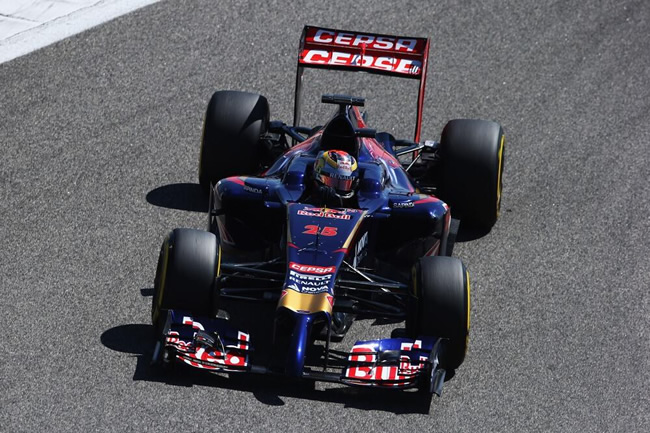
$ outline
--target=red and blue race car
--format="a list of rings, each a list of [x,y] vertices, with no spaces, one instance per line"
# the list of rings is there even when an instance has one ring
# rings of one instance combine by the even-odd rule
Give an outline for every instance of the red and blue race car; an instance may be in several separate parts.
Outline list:
[[[152,361],[159,366],[180,363],[210,371],[272,374],[355,385],[398,389],[415,388],[440,395],[445,379],[451,377],[464,360],[470,331],[470,284],[467,270],[460,260],[451,256],[459,224],[490,230],[499,216],[504,140],[503,129],[493,121],[461,119],[448,122],[439,141],[420,141],[420,132],[429,39],[342,31],[308,26],[304,29],[300,43],[293,126],[270,120],[268,102],[262,95],[233,91],[216,91],[208,104],[200,153],[199,182],[209,195],[208,230],[174,229],[164,240],[158,261],[151,316],[158,337]],[[334,105],[333,115],[322,127],[299,127],[303,71],[311,67],[369,72],[420,80],[414,141],[396,139],[390,134],[367,127],[363,113],[364,99],[345,95],[323,95],[321,102]],[[259,344],[255,333],[234,324],[226,310],[229,302],[268,302],[276,308],[264,328],[272,334]],[[370,318],[406,323],[388,338],[358,341],[343,350],[336,349],[355,319]],[[262,346],[270,346],[269,353],[259,353]]]

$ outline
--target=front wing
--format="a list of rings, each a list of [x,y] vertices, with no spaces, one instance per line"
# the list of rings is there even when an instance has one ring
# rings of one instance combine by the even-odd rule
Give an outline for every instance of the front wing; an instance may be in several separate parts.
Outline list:
[[[420,388],[441,395],[446,371],[438,366],[438,353],[441,339],[433,337],[420,337],[416,339],[402,338],[391,338],[356,342],[348,354],[340,358],[329,367],[305,367],[302,377],[310,379],[340,383],[348,385],[397,389]],[[180,362],[195,368],[216,372],[234,373],[239,372],[270,374],[283,374],[264,367],[251,364],[250,357],[253,348],[249,334],[233,327],[228,320],[219,318],[201,318],[197,321],[187,312],[170,310],[162,334],[162,339],[157,342],[152,362]]]

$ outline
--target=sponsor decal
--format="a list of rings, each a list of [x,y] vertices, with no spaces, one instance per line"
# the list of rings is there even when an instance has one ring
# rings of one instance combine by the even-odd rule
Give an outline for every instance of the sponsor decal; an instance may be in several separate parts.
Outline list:
[[[328,291],[328,287],[326,285],[324,286],[316,287],[304,286],[299,286],[294,283],[286,287],[300,293],[313,294],[323,293]]]
[[[302,42],[298,61],[300,65],[324,66],[363,69],[415,78],[422,77],[425,67],[425,60],[427,56],[428,42],[427,38],[420,38],[373,34],[367,34],[312,27],[306,27],[306,34]]]
[[[380,355],[372,345],[356,344],[348,356],[348,360],[351,365],[345,370],[345,379],[351,379],[351,382],[360,385],[376,385],[390,387],[404,387],[413,383],[417,378],[420,372],[426,367],[427,356],[419,356],[417,360],[413,360],[403,352],[408,352],[412,350],[421,349],[421,341],[417,340],[414,342],[403,342],[401,349],[402,353],[400,356],[398,365],[391,364],[383,365],[378,365],[377,362]]]
[[[352,47],[364,47],[367,49],[385,50],[403,52],[414,52],[417,44],[417,39],[386,36],[381,36],[358,34],[325,29],[318,29],[313,36],[312,41],[317,43],[329,44]]]
[[[302,50],[301,57],[302,63],[313,64],[351,66],[357,66],[409,75],[420,75],[422,68],[422,64],[419,60],[400,58],[389,56],[376,56],[342,52],[312,49]]]
[[[371,345],[367,345],[357,344],[352,348],[351,352],[348,357],[349,362],[370,362],[374,363],[377,359],[377,355],[376,348]]]
[[[411,201],[408,201],[404,202],[394,202],[392,205],[393,208],[410,208],[414,207],[414,203]]]
[[[297,271],[302,273],[317,274],[321,275],[326,274],[331,274],[335,272],[336,268],[335,266],[329,266],[325,267],[312,265],[305,265],[294,262],[290,262],[289,267],[292,270]]]
[[[245,184],[244,186],[244,190],[251,193],[257,194],[261,194],[263,193],[262,189],[250,186],[250,185]]]
[[[298,281],[310,284],[315,285],[321,282],[331,280],[332,274],[320,275],[304,274],[291,270],[289,272],[290,279],[294,281]]]
[[[344,211],[335,209],[323,208],[306,208],[297,211],[297,215],[305,216],[336,219],[347,220],[351,220],[351,215],[349,215]]]
[[[179,354],[178,353],[177,358],[194,367],[200,368],[217,370],[218,369],[227,369],[228,367],[241,369],[247,366],[247,357],[227,352],[213,351],[207,351],[203,348],[199,348],[195,353]]]
[[[248,364],[248,356],[246,353],[250,348],[250,334],[240,331],[238,331],[236,344],[221,346],[221,350],[218,350],[197,340],[183,341],[177,331],[169,331],[166,337],[166,345],[171,347],[176,350],[176,358],[194,367],[213,370],[230,371],[242,371]],[[204,330],[204,327],[189,316],[184,316],[181,322],[185,325],[190,325],[195,329]]]
[[[293,283],[287,287],[302,293],[321,293],[327,291],[333,275],[331,274],[322,275],[304,274],[291,270],[289,272],[288,280]]]
[[[355,246],[355,253],[353,261],[353,267],[357,268],[357,266],[367,254],[368,232],[365,232],[363,236],[359,240]]]
[[[327,292],[330,284],[333,278],[336,267],[332,266],[327,267],[308,265],[304,265],[290,261],[289,267],[289,271],[287,280],[288,284],[287,288],[292,289],[301,293],[314,294]]]

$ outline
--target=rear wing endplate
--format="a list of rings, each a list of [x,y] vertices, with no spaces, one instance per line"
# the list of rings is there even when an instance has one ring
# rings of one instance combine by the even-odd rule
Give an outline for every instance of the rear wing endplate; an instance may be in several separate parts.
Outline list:
[[[294,114],[294,126],[300,126],[302,83],[304,68],[316,68],[355,71],[364,71],[377,74],[415,79],[419,79],[419,86],[417,108],[417,117],[414,142],[419,142],[420,138],[421,122],[425,88],[429,46],[429,39],[347,31],[309,26],[305,26],[302,33],[297,68]]]

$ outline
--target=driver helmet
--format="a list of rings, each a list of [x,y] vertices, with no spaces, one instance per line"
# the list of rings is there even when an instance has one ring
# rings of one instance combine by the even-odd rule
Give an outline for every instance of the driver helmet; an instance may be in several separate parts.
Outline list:
[[[339,150],[327,150],[319,153],[314,166],[314,178],[317,183],[331,189],[335,195],[341,198],[348,198],[352,197],[358,182],[358,167],[356,159],[346,152]]]

